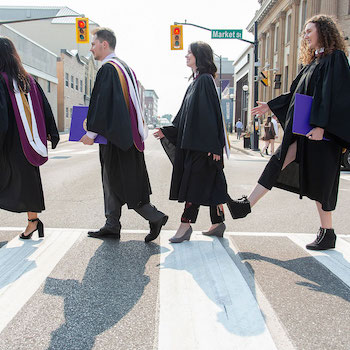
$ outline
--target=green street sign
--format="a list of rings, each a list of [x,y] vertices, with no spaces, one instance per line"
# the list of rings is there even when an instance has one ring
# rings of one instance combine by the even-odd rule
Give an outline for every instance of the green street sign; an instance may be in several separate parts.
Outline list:
[[[214,29],[216,30],[211,30],[211,38],[214,39],[242,39],[242,30],[220,29]]]

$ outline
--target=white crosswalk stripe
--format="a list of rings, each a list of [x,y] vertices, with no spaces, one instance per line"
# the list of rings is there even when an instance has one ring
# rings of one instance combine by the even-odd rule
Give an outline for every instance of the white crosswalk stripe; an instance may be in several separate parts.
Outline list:
[[[190,241],[180,244],[170,244],[168,240],[175,232],[163,230],[160,239],[159,294],[158,350],[185,349],[195,350],[216,349],[268,349],[279,349],[288,350],[297,349],[289,339],[284,326],[266,297],[239,256],[237,248],[229,237],[253,236],[279,238],[289,238],[297,248],[301,248],[350,288],[350,244],[345,235],[338,235],[336,249],[328,251],[305,251],[305,245],[314,239],[314,235],[306,234],[255,232],[226,232],[224,239],[207,237],[198,232],[193,233]],[[45,239],[35,239],[24,241],[16,237],[0,249],[0,334],[47,278],[55,267],[75,243],[80,245],[86,237],[87,229],[45,229]],[[140,241],[149,232],[144,230],[122,230],[122,236],[126,238],[128,233],[140,234]],[[0,232],[8,231],[21,231],[22,228],[1,227]]]

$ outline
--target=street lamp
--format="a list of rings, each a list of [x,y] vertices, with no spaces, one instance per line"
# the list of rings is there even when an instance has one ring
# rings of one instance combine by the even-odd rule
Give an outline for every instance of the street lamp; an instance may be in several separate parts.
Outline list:
[[[230,100],[230,113],[232,117],[233,118],[230,118],[229,126],[228,130],[231,134],[233,132],[234,126],[234,122],[235,118],[234,117],[234,94],[230,94],[229,96]]]

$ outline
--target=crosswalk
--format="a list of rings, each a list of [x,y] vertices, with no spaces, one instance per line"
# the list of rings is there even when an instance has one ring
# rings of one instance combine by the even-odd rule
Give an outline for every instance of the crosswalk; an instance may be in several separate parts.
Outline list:
[[[12,325],[19,325],[18,313],[31,313],[34,306],[38,318],[42,313],[46,318],[38,321],[47,323],[42,335],[47,341],[38,339],[33,349],[57,348],[51,344],[59,344],[61,333],[57,331],[57,315],[49,315],[43,310],[44,306],[30,301],[47,288],[48,280],[57,279],[57,268],[64,270],[63,263],[70,267],[65,279],[60,282],[68,286],[58,310],[64,322],[69,323],[69,309],[74,310],[76,287],[69,287],[76,277],[76,270],[88,270],[91,281],[83,295],[89,294],[89,299],[100,294],[113,296],[117,291],[103,290],[108,287],[101,281],[102,290],[98,290],[101,270],[110,269],[110,254],[124,261],[123,283],[135,283],[139,281],[128,281],[128,276],[142,280],[142,285],[151,285],[155,281],[156,307],[148,307],[147,289],[136,298],[134,307],[100,329],[89,345],[79,346],[81,333],[66,327],[64,336],[76,342],[76,348],[62,345],[61,349],[116,349],[114,345],[102,341],[110,332],[120,345],[123,337],[118,331],[118,322],[122,323],[140,303],[155,320],[155,329],[151,328],[152,345],[137,348],[130,339],[127,347],[116,347],[122,349],[135,348],[168,350],[177,349],[255,349],[349,349],[343,344],[350,344],[350,266],[350,238],[345,235],[338,235],[336,250],[307,252],[305,245],[314,239],[314,235],[306,234],[256,232],[227,232],[224,238],[207,237],[198,232],[193,233],[190,241],[175,245],[167,241],[175,232],[163,230],[159,240],[149,245],[142,243],[147,231],[122,230],[122,242],[86,238],[87,229],[46,229],[45,239],[21,240],[16,236],[0,249],[0,349],[25,349],[26,339],[16,337],[18,329]],[[86,317],[93,322],[102,322],[97,318],[111,317],[108,307],[101,313],[94,314],[90,309]],[[150,255],[145,260],[156,254],[159,262],[139,267],[137,263],[144,253]],[[0,239],[3,233],[21,231],[21,228],[2,227],[0,231]],[[125,285],[119,285],[117,279],[110,285],[126,293]],[[132,333],[138,332],[136,319],[128,325]],[[98,254],[101,266],[97,270],[94,264]],[[89,300],[95,308],[99,308],[99,300]],[[87,279],[87,271],[79,284],[83,286]],[[80,252],[90,252],[91,256],[82,258]],[[70,300],[70,304],[62,307],[63,300]],[[16,339],[9,348],[7,339]],[[96,276],[91,275],[91,268],[96,269]],[[318,336],[325,340],[321,343],[317,343]],[[88,312],[80,306],[75,310]],[[57,303],[57,296],[50,296]],[[109,272],[104,278],[111,279]],[[86,326],[82,319],[80,326]],[[333,332],[335,324],[338,331]]]
[[[84,150],[67,148],[63,149],[53,150],[49,151],[49,159],[53,159],[61,157],[71,157],[77,155],[89,155],[98,152],[98,148],[95,147]]]

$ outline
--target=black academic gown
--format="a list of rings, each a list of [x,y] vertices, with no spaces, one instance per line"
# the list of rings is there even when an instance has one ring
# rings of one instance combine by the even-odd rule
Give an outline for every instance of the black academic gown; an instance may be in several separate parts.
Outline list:
[[[170,192],[170,199],[182,202],[190,202],[198,205],[213,206],[227,202],[227,185],[223,170],[223,149],[225,142],[221,111],[218,96],[212,78],[209,74],[200,74],[191,84],[187,90],[181,107],[173,122],[173,126],[161,128],[166,139],[162,139],[162,144],[169,156],[173,162],[173,169]],[[208,152],[222,156],[219,162],[214,161],[212,156],[208,157]]]
[[[100,158],[102,170],[102,176],[107,176],[110,184],[112,184],[112,190],[118,197],[122,205],[126,203],[129,209],[134,209],[150,202],[151,188],[144,158],[144,153],[137,150],[133,142],[131,124],[129,112],[124,97],[118,74],[115,68],[111,64],[105,63],[98,72],[92,93],[87,119],[87,127],[89,131],[93,131],[105,137],[108,141],[107,145],[100,145]]]
[[[6,210],[14,212],[35,212],[39,213],[45,209],[42,185],[39,168],[29,163],[23,152],[13,109],[7,86],[2,76],[0,76],[0,208]],[[37,85],[42,97],[47,135],[51,136],[52,148],[55,148],[59,140],[59,135],[51,108],[45,95],[38,82]]]
[[[334,210],[336,206],[338,190],[342,147],[350,147],[350,73],[349,66],[346,56],[342,51],[336,50],[335,52],[314,61],[303,68],[292,84],[290,92],[280,96],[268,102],[269,107],[279,120],[284,130],[284,135],[282,143],[270,160],[258,182],[266,188],[271,189],[273,186],[299,194],[301,198],[305,196],[321,203],[323,210],[328,211]],[[313,103],[310,118],[310,122],[313,127],[321,127],[325,129],[325,137],[331,141],[311,141],[304,136],[297,136],[292,133],[295,93],[313,96]],[[281,171],[289,146],[297,140],[297,159]]]

